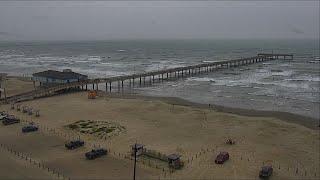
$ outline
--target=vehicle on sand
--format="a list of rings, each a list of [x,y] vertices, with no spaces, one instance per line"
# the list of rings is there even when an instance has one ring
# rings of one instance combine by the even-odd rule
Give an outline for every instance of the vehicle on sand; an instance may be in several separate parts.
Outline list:
[[[72,150],[78,148],[82,146],[84,146],[84,141],[78,140],[74,140],[76,141],[71,141],[65,144],[65,147],[70,150]]]
[[[20,123],[20,120],[19,119],[14,117],[15,116],[7,116],[9,117],[5,117],[2,121],[3,125],[9,125],[17,123]]]
[[[107,150],[106,150],[102,148],[98,149],[93,149],[90,151],[86,153],[85,152],[85,157],[90,160],[92,160],[107,154]]]
[[[220,152],[217,156],[215,160],[215,163],[218,164],[222,164],[229,159],[229,153],[227,152]]]
[[[268,166],[263,166],[260,171],[259,173],[259,177],[263,179],[267,179],[268,178],[272,175],[273,171],[273,169],[271,165],[266,165]]]
[[[38,131],[38,127],[32,124],[31,125],[25,126],[22,128],[22,132],[25,133],[31,132]]]

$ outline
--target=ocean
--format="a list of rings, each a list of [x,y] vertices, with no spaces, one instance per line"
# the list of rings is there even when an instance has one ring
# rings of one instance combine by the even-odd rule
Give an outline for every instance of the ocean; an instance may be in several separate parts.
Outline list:
[[[178,97],[197,103],[221,105],[228,107],[274,111],[288,112],[319,119],[320,97],[320,67],[319,40],[115,40],[111,41],[51,42],[0,42],[0,72],[8,73],[9,75],[30,76],[35,72],[51,69],[57,70],[70,69],[76,72],[87,74],[91,78],[123,75],[177,67],[208,62],[226,60],[254,56],[258,53],[287,53],[294,54],[294,60],[277,60],[234,68],[226,69],[177,80],[153,84],[152,86],[136,87],[133,93],[155,96]]]

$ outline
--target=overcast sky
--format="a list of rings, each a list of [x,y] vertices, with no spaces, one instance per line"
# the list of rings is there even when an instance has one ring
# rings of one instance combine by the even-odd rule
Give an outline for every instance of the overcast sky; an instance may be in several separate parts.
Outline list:
[[[174,2],[160,1],[127,1],[114,2],[110,1],[84,2],[85,1],[70,2],[53,1],[49,2],[38,2],[18,1],[12,2],[0,1],[0,40],[20,40],[24,41],[41,40],[97,40],[120,39],[154,39],[163,38],[168,39],[172,38],[177,39],[192,38],[199,39],[208,38],[212,39],[219,38],[310,38],[314,39],[319,38],[319,1],[240,1],[223,2],[219,1],[178,1]]]

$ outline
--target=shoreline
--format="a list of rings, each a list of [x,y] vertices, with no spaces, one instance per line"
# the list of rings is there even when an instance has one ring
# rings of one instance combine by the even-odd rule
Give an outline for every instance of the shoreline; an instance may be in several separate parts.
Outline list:
[[[217,111],[217,112],[228,113],[244,116],[255,117],[273,117],[286,122],[301,125],[307,128],[311,129],[316,130],[320,129],[319,125],[320,121],[319,119],[309,117],[291,113],[287,112],[275,111],[267,111],[251,109],[247,109],[228,107],[219,105],[211,104],[203,104],[190,101],[181,98],[175,97],[150,96],[145,95],[133,94],[116,94],[112,93],[112,94],[101,91],[99,91],[99,95],[103,94],[103,95],[111,98],[134,99],[157,100],[159,100],[169,104],[184,106],[199,108],[204,109],[211,109]]]
[[[107,93],[103,91],[99,91],[100,96],[101,95],[118,98],[131,99],[138,99],[159,100],[171,104],[185,106],[200,108],[216,110],[217,112],[230,113],[243,116],[254,117],[274,117],[281,120],[291,123],[298,124],[311,129],[320,129],[319,124],[320,126],[320,119],[292,113],[291,112],[275,111],[268,111],[252,109],[238,108],[225,106],[214,104],[205,104],[194,102],[177,97],[153,96],[148,95],[125,93],[120,94],[116,93]],[[24,81],[28,81],[26,77],[16,76],[7,76],[11,79],[18,79],[22,82]],[[27,89],[29,88],[33,89],[33,85],[31,82],[29,86],[27,83],[23,86],[23,89]],[[17,91],[18,94],[23,92]],[[17,85],[15,84],[11,89]]]

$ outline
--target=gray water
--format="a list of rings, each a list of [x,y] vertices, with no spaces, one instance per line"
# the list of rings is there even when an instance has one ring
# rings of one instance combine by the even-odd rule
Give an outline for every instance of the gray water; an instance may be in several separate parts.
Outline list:
[[[146,95],[178,97],[199,103],[223,105],[229,107],[290,112],[319,119],[319,107],[320,101],[319,90],[320,76],[319,43],[315,40],[133,40],[123,41],[67,42],[36,42],[22,43],[0,42],[0,72],[5,72],[11,75],[23,75],[30,76],[35,72],[50,69],[60,70],[70,68],[76,72],[87,74],[92,78],[99,77],[108,77],[177,67],[213,61],[218,61],[253,56],[260,52],[289,53],[294,54],[294,60],[279,60],[242,67],[221,70],[207,74],[154,85],[135,89],[135,92]]]

